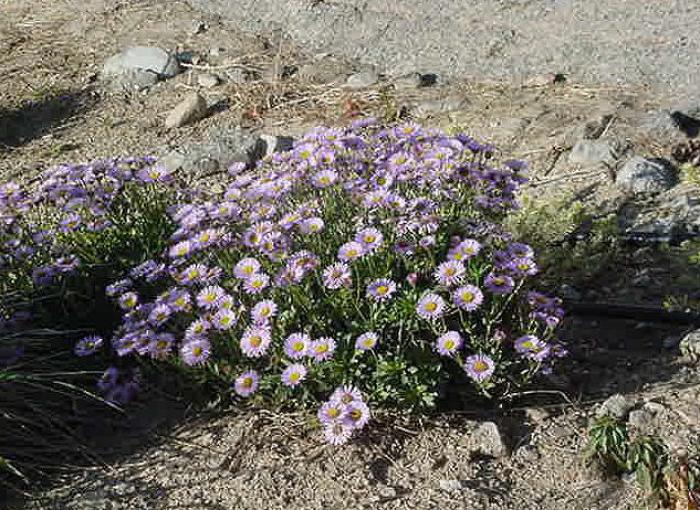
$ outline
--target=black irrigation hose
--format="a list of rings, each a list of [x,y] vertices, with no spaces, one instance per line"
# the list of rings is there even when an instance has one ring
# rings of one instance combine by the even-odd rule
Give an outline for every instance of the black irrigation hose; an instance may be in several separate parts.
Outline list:
[[[700,326],[700,314],[693,312],[671,311],[661,308],[651,306],[637,305],[631,305],[608,303],[595,303],[579,301],[567,301],[565,303],[566,310],[573,315],[580,316],[593,316],[620,319],[631,319],[643,322],[668,323],[682,325]]]

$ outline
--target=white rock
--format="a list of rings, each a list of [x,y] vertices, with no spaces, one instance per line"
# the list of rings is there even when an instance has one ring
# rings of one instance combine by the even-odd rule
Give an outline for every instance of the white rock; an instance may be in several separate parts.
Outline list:
[[[700,361],[700,328],[688,334],[681,340],[680,347],[681,353],[686,357],[692,361],[696,362]]]
[[[475,429],[472,435],[472,442],[471,449],[473,453],[481,454],[486,456],[498,458],[503,457],[508,455],[508,448],[504,441],[497,424],[493,422],[484,422]]]
[[[205,88],[211,88],[215,87],[219,85],[220,81],[219,77],[213,74],[200,74],[197,79],[199,85]]]
[[[607,142],[600,140],[579,140],[573,147],[569,156],[569,162],[575,164],[588,165],[592,165],[600,163],[610,163],[614,162],[615,158],[612,147]]]
[[[151,73],[161,78],[170,78],[176,75],[181,71],[176,57],[172,54],[160,48],[144,46],[134,46],[126,49],[120,53],[112,56],[105,62],[102,72],[103,76],[120,76],[126,74],[137,72],[146,72]]]
[[[671,188],[676,184],[676,177],[674,168],[669,163],[662,160],[651,160],[640,157],[634,157],[627,161],[617,174],[616,179],[616,184],[621,188],[634,194],[662,192]]]
[[[186,98],[172,110],[165,120],[165,124],[166,128],[171,129],[195,122],[205,117],[208,112],[208,108],[206,100],[199,93],[193,93]]]
[[[375,84],[379,81],[379,76],[373,71],[366,70],[356,73],[348,77],[346,83],[346,87],[353,89],[358,89],[365,88],[371,86]]]
[[[610,397],[604,402],[601,405],[596,412],[597,416],[610,416],[623,421],[627,416],[630,410],[634,407],[635,403],[634,401],[623,395],[619,394],[615,394]]]

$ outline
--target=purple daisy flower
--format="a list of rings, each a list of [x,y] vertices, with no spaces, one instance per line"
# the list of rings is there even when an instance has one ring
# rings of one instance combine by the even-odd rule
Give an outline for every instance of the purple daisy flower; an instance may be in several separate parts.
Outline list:
[[[243,373],[235,379],[233,386],[235,393],[242,397],[248,397],[258,389],[259,379],[257,372],[251,370]]]
[[[344,422],[336,422],[323,426],[324,439],[330,444],[336,446],[338,446],[347,443],[351,437],[354,429]]]
[[[453,303],[459,308],[466,311],[471,312],[477,309],[483,302],[483,293],[478,287],[471,285],[466,285],[458,288],[452,294]]]
[[[102,337],[95,335],[91,335],[83,338],[79,340],[76,344],[74,348],[74,352],[77,356],[82,357],[94,354],[103,344],[104,341]]]
[[[550,345],[533,335],[525,335],[515,340],[514,345],[516,352],[517,352],[526,358],[538,361],[544,360],[550,353]]]
[[[345,424],[356,430],[362,429],[368,422],[370,418],[370,409],[364,402],[356,400],[350,403],[346,407],[346,414],[343,420]]]
[[[231,310],[227,308],[220,308],[213,316],[211,319],[211,322],[214,328],[218,330],[228,330],[232,328],[237,322],[237,317],[235,313]]]
[[[508,294],[514,289],[515,285],[514,280],[510,276],[491,273],[484,279],[484,285],[489,292],[498,295]]]
[[[477,241],[473,239],[465,239],[456,246],[456,248],[463,256],[463,260],[468,260],[478,255],[481,249],[481,244]]]
[[[345,409],[345,405],[337,401],[327,401],[322,404],[317,413],[317,416],[320,422],[324,425],[328,425],[342,422],[345,417],[346,412]]]
[[[159,333],[154,336],[148,346],[148,354],[154,359],[162,359],[168,356],[175,342],[175,337],[169,333]]]
[[[258,260],[254,258],[250,257],[241,260],[235,265],[233,273],[236,278],[244,280],[255,274],[260,270],[261,266]]]
[[[518,258],[509,262],[507,266],[508,271],[512,274],[517,277],[522,277],[531,276],[537,274],[538,269],[535,263],[532,259],[526,258]]]
[[[263,290],[269,286],[270,280],[269,276],[263,273],[256,273],[244,280],[243,287],[245,291],[249,294],[253,295],[261,293]]]
[[[201,319],[194,320],[187,328],[185,332],[185,338],[190,339],[202,336],[211,328],[211,324],[207,320],[200,318]]]
[[[478,383],[482,382],[489,378],[494,373],[495,367],[494,361],[488,356],[482,354],[470,355],[465,359],[464,368],[465,371],[469,377]]]
[[[357,337],[355,344],[355,349],[359,351],[366,351],[373,350],[376,346],[378,342],[378,336],[376,333],[369,331],[371,332],[366,332]]]
[[[185,290],[174,289],[168,296],[167,303],[171,308],[171,309],[175,311],[181,312],[190,310],[191,298],[190,294]]]
[[[138,295],[133,292],[126,292],[119,297],[118,302],[120,307],[124,310],[132,310],[137,306],[138,302]]]
[[[361,257],[365,254],[363,245],[359,243],[354,241],[349,242],[344,244],[339,248],[338,253],[338,259],[345,262],[355,260]]]
[[[291,365],[290,365],[283,371],[281,375],[282,383],[286,386],[291,387],[295,387],[299,385],[305,378],[307,374],[307,370],[302,364],[296,363]]]
[[[162,305],[155,306],[149,314],[148,320],[152,325],[157,326],[161,325],[169,319],[172,314],[171,308],[166,304],[160,304]]]
[[[522,243],[510,243],[506,249],[513,258],[525,258],[532,259],[534,256],[534,250],[529,245]]]
[[[193,366],[200,365],[206,362],[211,353],[211,346],[209,342],[206,338],[199,337],[194,339],[189,340],[183,343],[180,348],[180,356],[183,362],[184,363],[189,366]]]
[[[218,286],[208,286],[203,289],[197,294],[196,299],[197,305],[201,308],[207,310],[212,310],[218,307],[220,301],[225,295],[224,289]]]
[[[383,242],[383,235],[377,228],[365,228],[357,233],[354,239],[354,241],[362,245],[366,253],[370,253],[376,250]]]
[[[304,234],[309,234],[318,233],[322,231],[324,227],[324,223],[322,219],[317,217],[313,217],[302,221],[299,224],[299,230]]]
[[[390,298],[392,294],[396,291],[396,283],[389,279],[379,279],[370,283],[367,287],[367,296],[377,302],[382,302]]]
[[[292,333],[285,339],[283,348],[286,355],[292,359],[299,359],[303,357],[307,354],[311,341],[310,337],[303,333]]]
[[[186,257],[192,253],[194,247],[192,242],[188,240],[185,240],[178,243],[171,247],[168,253],[169,257],[174,259],[177,258],[182,258]]]
[[[418,302],[416,308],[417,314],[422,318],[428,320],[433,320],[441,317],[444,311],[445,303],[442,297],[434,293],[430,293],[423,296]]]
[[[308,349],[308,354],[317,362],[325,361],[332,358],[337,345],[335,340],[330,337],[322,337],[311,342]]]
[[[463,343],[461,335],[456,331],[449,331],[438,337],[435,343],[435,349],[441,356],[450,356],[456,353],[461,347]]]
[[[109,297],[114,297],[126,291],[130,288],[133,283],[131,279],[122,279],[111,284],[106,287],[106,295]]]
[[[344,385],[337,388],[330,397],[328,401],[338,403],[342,405],[347,405],[353,402],[362,401],[362,394],[359,389],[353,386],[348,385]]]
[[[435,280],[441,285],[449,287],[460,282],[465,273],[465,268],[461,262],[453,260],[449,260],[440,264],[434,273]]]
[[[251,313],[251,320],[256,324],[263,324],[267,323],[270,319],[276,315],[277,309],[277,305],[271,300],[264,300],[259,302],[252,308]]]
[[[257,358],[263,356],[269,348],[271,341],[271,335],[268,329],[256,327],[252,327],[247,329],[241,338],[240,343],[241,349],[246,356],[253,358]]]
[[[343,262],[338,262],[326,267],[323,272],[323,283],[326,288],[334,290],[346,286],[346,287],[350,286],[352,282],[350,269],[348,265]]]
[[[315,187],[320,188],[325,188],[333,185],[338,179],[338,175],[334,170],[326,169],[328,170],[323,170],[315,174],[312,178],[312,183]]]

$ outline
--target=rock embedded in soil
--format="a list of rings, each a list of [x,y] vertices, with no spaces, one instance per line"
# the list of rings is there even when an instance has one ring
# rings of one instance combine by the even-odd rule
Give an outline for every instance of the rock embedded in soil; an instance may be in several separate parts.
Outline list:
[[[197,79],[198,85],[205,88],[211,88],[215,87],[220,84],[220,79],[217,75],[207,73],[203,74],[200,74]]]
[[[607,141],[599,140],[591,140],[583,139],[575,143],[569,155],[569,162],[573,164],[580,164],[585,166],[603,163],[612,164],[615,160],[614,150]]]
[[[276,152],[285,152],[290,150],[293,148],[294,138],[287,136],[282,136],[265,134],[261,134],[260,137],[265,143],[265,156],[270,156]]]
[[[465,97],[458,95],[451,95],[443,98],[428,100],[418,103],[415,107],[415,112],[420,116],[426,116],[443,114],[461,110],[465,108],[468,103],[467,99]]]
[[[604,402],[601,404],[596,413],[597,417],[608,416],[621,420],[625,420],[627,417],[631,409],[635,406],[635,402],[631,399],[621,394],[615,394],[610,397]]]
[[[616,185],[624,190],[635,194],[652,193],[662,192],[671,188],[675,185],[677,181],[676,172],[672,165],[667,161],[659,159],[648,159],[636,156],[628,160],[625,164],[618,172],[616,176]]]
[[[348,88],[353,89],[360,89],[369,87],[376,84],[379,80],[379,75],[375,72],[370,70],[366,70],[351,75],[347,79],[345,84]]]
[[[169,113],[165,121],[166,128],[171,129],[193,123],[207,116],[208,110],[207,102],[199,93],[193,93],[188,96]]]
[[[680,342],[680,349],[683,356],[693,362],[700,362],[700,328],[686,335]]]
[[[161,48],[146,46],[135,46],[126,49],[121,52],[110,57],[103,65],[102,74],[103,78],[112,80],[116,84],[141,89],[151,85],[160,79],[172,78],[180,72],[180,66],[175,55]]]
[[[488,457],[499,458],[507,456],[509,452],[508,448],[499,429],[497,424],[493,422],[484,422],[473,431],[471,439],[471,450],[472,454],[483,455]]]
[[[643,431],[649,426],[653,419],[653,414],[648,411],[644,409],[637,409],[639,410],[634,410],[629,413],[628,423],[632,426],[639,431]]]

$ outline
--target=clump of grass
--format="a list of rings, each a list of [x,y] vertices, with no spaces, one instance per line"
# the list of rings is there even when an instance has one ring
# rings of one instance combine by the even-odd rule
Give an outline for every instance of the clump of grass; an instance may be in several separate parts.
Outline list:
[[[700,187],[700,167],[694,165],[690,163],[685,163],[679,167],[680,178],[681,182],[689,184],[695,186]]]
[[[508,229],[518,237],[527,240],[541,256],[542,279],[549,285],[558,286],[564,283],[579,285],[593,280],[615,264],[622,252],[616,218],[612,215],[598,218],[582,204],[568,196],[540,199],[525,196],[520,209],[510,216],[507,222]],[[576,242],[575,235],[580,232],[585,234],[585,241]]]

